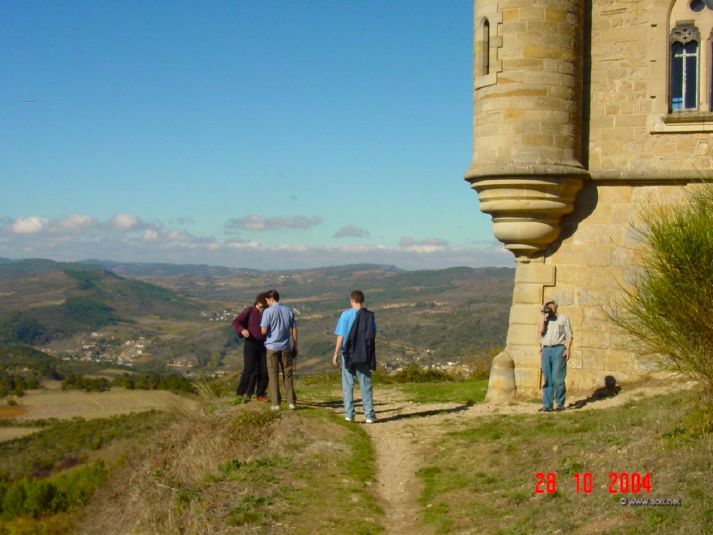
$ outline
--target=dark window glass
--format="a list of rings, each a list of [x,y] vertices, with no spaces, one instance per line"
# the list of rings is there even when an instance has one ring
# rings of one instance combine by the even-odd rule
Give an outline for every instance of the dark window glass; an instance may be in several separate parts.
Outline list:
[[[696,42],[689,42],[684,47],[684,49],[687,53],[686,57],[685,72],[686,79],[685,82],[685,109],[695,109],[697,106],[697,50],[698,46]]]
[[[697,109],[698,96],[697,92],[698,80],[698,43],[695,41],[691,41],[685,44],[678,42],[672,43],[671,48],[670,87],[670,105],[671,111],[692,110]]]
[[[490,27],[489,22],[486,18],[483,25],[483,39],[484,43],[483,58],[483,74],[489,74],[489,64],[490,42]]]

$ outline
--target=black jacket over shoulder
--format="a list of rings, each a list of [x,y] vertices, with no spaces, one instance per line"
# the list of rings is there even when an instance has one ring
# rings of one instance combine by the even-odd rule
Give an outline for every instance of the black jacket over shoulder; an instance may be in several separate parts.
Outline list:
[[[376,369],[375,336],[375,322],[374,313],[365,308],[361,308],[357,313],[356,317],[348,335],[344,352],[347,367],[351,369],[357,367],[367,366],[372,371]]]

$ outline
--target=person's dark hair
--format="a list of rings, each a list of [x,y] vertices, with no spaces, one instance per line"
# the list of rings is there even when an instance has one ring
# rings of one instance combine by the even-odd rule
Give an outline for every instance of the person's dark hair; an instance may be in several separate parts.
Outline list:
[[[264,308],[267,304],[266,295],[268,293],[264,292],[260,292],[255,298],[254,305],[262,304]]]
[[[359,290],[355,290],[351,292],[350,296],[352,300],[359,304],[363,304],[365,299],[364,293]]]
[[[279,302],[280,298],[279,292],[275,289],[272,289],[267,292],[266,293],[266,297],[274,299],[274,300]]]

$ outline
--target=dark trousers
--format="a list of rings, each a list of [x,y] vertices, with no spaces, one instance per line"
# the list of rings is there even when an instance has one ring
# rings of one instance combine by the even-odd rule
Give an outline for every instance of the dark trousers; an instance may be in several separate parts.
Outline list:
[[[239,384],[237,388],[237,395],[243,395],[252,396],[254,392],[256,396],[265,396],[268,382],[268,377],[266,355],[266,351],[263,342],[254,341],[247,339],[244,342],[244,365]]]
[[[281,401],[279,382],[279,371],[282,369],[286,397],[288,404],[296,404],[296,396],[293,382],[294,362],[291,350],[268,350],[267,355],[268,361],[269,389],[272,406],[279,406]]]

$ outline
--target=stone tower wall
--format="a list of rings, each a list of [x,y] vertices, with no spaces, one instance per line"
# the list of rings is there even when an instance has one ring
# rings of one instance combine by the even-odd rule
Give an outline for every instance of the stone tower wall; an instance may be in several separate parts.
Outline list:
[[[607,315],[638,262],[640,246],[633,225],[641,207],[679,201],[693,182],[713,177],[713,116],[706,96],[698,113],[670,114],[668,107],[668,55],[670,30],[690,12],[686,0],[594,0],[590,2],[537,0],[527,3],[504,0],[477,0],[475,14],[476,59],[473,163],[466,176],[480,196],[481,209],[493,216],[495,236],[517,255],[516,278],[505,352],[495,359],[489,398],[495,399],[500,380],[512,374],[518,394],[532,397],[539,392],[539,339],[536,329],[539,308],[546,299],[555,298],[572,321],[575,337],[566,383],[570,390],[590,391],[611,374],[620,382],[639,379],[655,370],[654,358],[637,354],[634,343],[614,326]],[[489,75],[478,70],[479,22],[486,15],[490,23]],[[705,39],[702,44],[710,48],[713,10],[697,23]],[[701,62],[701,93],[708,90],[711,65],[709,60]],[[554,230],[532,239],[532,228],[547,222]],[[511,227],[498,231],[504,219]]]
[[[506,348],[514,362],[515,380],[518,391],[526,396],[538,394],[540,384],[539,337],[536,331],[540,308],[545,300],[555,298],[560,304],[560,311],[569,317],[574,331],[574,341],[566,382],[568,390],[589,392],[604,384],[604,378],[610,374],[620,383],[637,380],[656,371],[655,360],[649,356],[639,354],[633,341],[616,327],[608,317],[639,259],[640,242],[635,227],[642,223],[637,216],[641,208],[680,201],[688,188],[693,186],[618,182],[614,184],[589,181],[579,194],[575,212],[564,220],[562,227],[562,239],[543,256],[528,263],[518,263]]]
[[[591,26],[591,77],[588,168],[593,179],[634,181],[709,178],[713,153],[713,115],[705,112],[687,122],[668,115],[668,58],[669,34],[676,21],[691,18],[690,0],[612,1],[595,0],[592,5]],[[708,110],[710,62],[705,60],[700,62],[701,73],[700,80],[701,110]],[[698,24],[702,38],[702,46],[711,47],[710,35],[713,28],[713,11],[705,10]]]
[[[507,173],[567,173],[570,167],[581,169],[581,138],[582,108],[581,103],[582,9],[580,0],[542,0],[532,3],[515,0],[483,0],[476,3],[476,28],[488,20],[490,24],[491,46],[496,52],[489,74],[483,73],[476,62],[476,97],[474,104],[474,168],[481,176],[491,171],[499,175]]]

